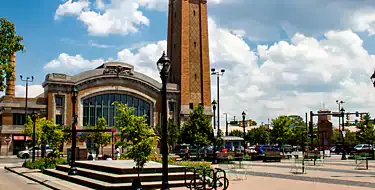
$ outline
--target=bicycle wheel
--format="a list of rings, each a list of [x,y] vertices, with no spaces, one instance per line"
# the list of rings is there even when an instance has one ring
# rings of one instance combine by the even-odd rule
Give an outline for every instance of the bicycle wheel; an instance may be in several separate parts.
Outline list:
[[[197,177],[193,179],[190,181],[190,190],[198,190],[203,189],[203,180],[201,178]]]
[[[229,185],[229,181],[228,179],[223,177],[219,177],[216,182],[216,186],[217,190],[224,190],[228,189]]]

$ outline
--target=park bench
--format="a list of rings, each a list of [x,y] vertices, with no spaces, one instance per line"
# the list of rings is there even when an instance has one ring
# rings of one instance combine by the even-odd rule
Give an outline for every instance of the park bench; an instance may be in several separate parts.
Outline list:
[[[226,152],[228,153],[222,152],[218,152],[220,153],[215,153],[217,154],[216,157],[219,162],[219,163],[223,163],[225,162],[229,163],[230,161],[234,161],[235,159],[235,153],[233,152]]]
[[[358,153],[354,154],[355,163],[356,165],[355,169],[359,169],[357,170],[363,169],[367,170],[368,168],[368,159],[372,157],[371,156],[369,153]]]
[[[271,150],[269,151],[265,151],[265,154],[263,158],[263,162],[271,161],[280,162],[282,157],[280,154],[280,151]]]

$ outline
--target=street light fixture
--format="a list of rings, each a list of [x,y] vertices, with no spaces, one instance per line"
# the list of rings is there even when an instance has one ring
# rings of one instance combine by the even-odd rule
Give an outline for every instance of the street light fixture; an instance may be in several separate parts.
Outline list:
[[[31,79],[30,77],[26,77],[26,78],[25,80],[21,74],[20,77],[21,81],[26,82],[26,86],[25,84],[26,89],[25,104],[25,122],[26,122],[28,115],[28,86],[29,82],[33,82],[34,80],[34,76],[31,76]],[[24,137],[25,145],[26,148],[26,134]]]
[[[215,120],[216,116],[215,118],[216,108],[217,103],[214,99],[211,104],[212,104],[213,112],[213,117],[214,133],[214,137],[215,139],[218,132],[216,130],[216,118]],[[213,152],[214,156],[213,154],[213,159],[212,164],[216,164],[217,163],[216,156],[216,140],[215,142]]]
[[[342,136],[343,147],[343,151],[342,155],[341,160],[346,160],[346,156],[345,143],[345,130],[344,125],[345,123],[344,122],[345,110],[342,106],[341,108],[340,112],[341,110],[342,124],[342,132],[341,130]]]
[[[76,167],[75,168],[76,150],[76,142],[77,124],[77,116],[75,108],[76,103],[78,94],[78,89],[74,86],[73,85],[71,93],[72,107],[73,122],[72,127],[72,132],[71,136],[72,140],[71,155],[71,167],[68,172],[68,175],[77,175],[78,173],[78,171]]]
[[[167,134],[167,83],[169,72],[171,66],[171,62],[169,58],[165,55],[164,51],[162,55],[157,62],[157,66],[162,82],[162,119],[161,123],[162,129],[161,147],[162,153],[162,185],[161,189],[164,190],[169,190],[168,177],[168,155]]]
[[[243,110],[242,115],[243,122],[242,123],[243,127],[243,131],[244,145],[244,152],[246,148],[245,135],[246,135],[245,130],[245,120],[246,114]]]
[[[219,77],[224,75],[225,71],[225,69],[221,69],[220,71],[216,71],[215,67],[214,69],[213,67],[211,70],[211,75],[216,75],[217,77],[217,114],[218,132],[220,129],[220,101],[219,86],[220,82],[219,81]]]
[[[32,149],[32,162],[35,162],[35,154],[36,138],[36,131],[35,133],[36,129],[34,128],[36,128],[36,124],[37,112],[36,114],[35,109],[32,114],[32,118],[31,116],[33,122],[33,126],[32,141],[33,142],[32,145],[33,146]]]

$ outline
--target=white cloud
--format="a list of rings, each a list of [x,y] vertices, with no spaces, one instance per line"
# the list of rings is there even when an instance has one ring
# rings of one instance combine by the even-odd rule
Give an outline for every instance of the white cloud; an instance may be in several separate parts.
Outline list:
[[[311,110],[316,111],[321,108],[322,102],[329,108],[334,110],[338,109],[334,100],[338,99],[345,101],[345,109],[351,111],[367,111],[375,113],[375,92],[369,79],[375,59],[374,55],[370,55],[363,46],[363,42],[358,35],[349,30],[335,31],[326,32],[323,39],[316,39],[300,33],[293,35],[290,42],[282,41],[269,45],[260,45],[255,49],[251,49],[241,36],[241,29],[233,30],[219,27],[214,20],[209,19],[210,51],[211,67],[227,69],[224,76],[220,78],[220,104],[221,113],[228,113],[231,119],[233,115],[240,116],[242,111],[247,112],[247,116],[260,122],[266,122],[268,118],[275,117],[280,114],[295,114],[302,115]],[[125,49],[117,53],[117,59],[134,65],[136,70],[159,80],[155,64],[164,49],[166,51],[166,41],[161,41],[145,45],[136,51],[132,49]],[[57,59],[50,62],[46,67],[55,69],[74,68],[95,68],[94,64],[97,60],[90,61],[83,58],[79,55],[70,57],[66,54],[61,54]],[[212,76],[211,80],[212,90],[212,99],[216,99],[216,77]]]
[[[90,61],[86,60],[80,55],[71,56],[65,53],[61,53],[57,58],[47,63],[43,68],[47,71],[52,71],[62,73],[69,73],[67,74],[73,73],[80,72],[85,70],[92,69],[99,66],[104,62],[106,62],[102,59],[98,59]]]
[[[60,5],[56,12],[57,17],[68,15],[76,16],[78,20],[82,21],[87,27],[88,32],[90,35],[101,36],[105,36],[111,34],[115,34],[126,35],[129,33],[133,33],[138,31],[138,27],[143,25],[148,26],[149,22],[148,18],[144,16],[142,12],[139,10],[140,6],[137,0],[111,0],[110,4],[99,0],[95,2],[96,7],[102,11],[96,11],[87,6],[84,10],[80,6],[76,5],[81,2],[87,2],[87,0],[81,0],[77,2],[73,2],[70,0],[62,5]]]
[[[362,10],[356,11],[351,20],[352,23],[351,24],[354,29],[354,30],[362,32],[369,32],[367,33],[371,36],[375,34],[375,12],[374,14],[375,9],[372,9],[368,10]]]
[[[76,16],[80,14],[83,10],[87,10],[89,8],[90,2],[87,0],[81,0],[74,2],[71,0],[69,0],[64,3],[65,4],[60,4],[57,9],[55,13],[55,20],[60,18],[62,16],[67,15]]]
[[[42,86],[40,85],[29,85],[28,88],[28,98],[32,98],[36,97],[44,92],[44,90]],[[25,97],[26,95],[26,90],[25,86],[21,85],[16,85],[15,88],[15,96],[18,97]]]

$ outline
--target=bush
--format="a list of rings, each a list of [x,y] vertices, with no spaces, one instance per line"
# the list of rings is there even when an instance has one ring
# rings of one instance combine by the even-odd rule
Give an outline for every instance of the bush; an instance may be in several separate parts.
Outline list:
[[[57,165],[66,165],[67,163],[67,161],[65,159],[61,158],[41,158],[37,160],[36,159],[34,163],[30,161],[26,161],[26,163],[25,167],[31,169],[39,169],[43,171],[45,169],[52,169],[56,168]]]

